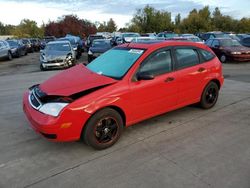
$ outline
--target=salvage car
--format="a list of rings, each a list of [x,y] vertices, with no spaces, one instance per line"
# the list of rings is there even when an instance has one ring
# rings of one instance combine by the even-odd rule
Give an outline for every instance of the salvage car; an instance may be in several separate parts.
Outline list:
[[[30,39],[29,39],[23,38],[25,39],[21,39],[21,40],[26,47],[27,52],[32,53],[35,51],[34,47]]]
[[[40,51],[40,68],[43,72],[43,70],[58,68],[67,68],[75,65],[76,59],[75,51],[73,49],[69,41],[52,41],[54,42],[50,42],[46,45],[45,49]]]
[[[18,57],[22,56],[27,55],[27,49],[25,45],[23,44],[21,40],[17,40],[13,39],[14,40],[6,40],[6,43],[7,41],[11,49],[11,53],[13,57]]]
[[[243,46],[250,47],[250,35],[248,35],[246,36],[240,40],[240,42]]]
[[[206,43],[214,52],[219,58],[222,63],[226,63],[228,61],[249,61],[250,59],[250,48],[243,46],[236,40],[234,40],[230,38],[219,38],[215,39],[210,39],[206,41]]]
[[[83,64],[79,64],[52,77],[43,83],[32,86],[23,94],[23,109],[33,129],[46,138],[55,141],[72,141],[83,139],[85,143],[97,149],[105,149],[115,144],[121,135],[124,128],[146,119],[195,103],[199,103],[202,108],[207,109],[212,108],[216,103],[219,95],[219,91],[223,84],[222,65],[210,48],[203,44],[188,42],[164,41],[164,42],[145,44],[136,43],[124,44],[117,47],[113,48],[97,58],[85,67]]]
[[[126,33],[122,33],[121,36],[122,43],[129,43],[134,39],[141,36],[139,35],[141,34],[132,32],[128,32]]]
[[[10,47],[6,41],[0,40],[0,59],[6,58],[4,59],[12,60],[12,56]]]
[[[65,38],[60,38],[56,40],[59,41],[69,41],[74,51],[75,51],[76,57],[78,59],[81,57],[82,53],[82,47],[80,47],[80,45],[78,41],[77,41],[75,37],[63,37]]]
[[[88,63],[89,63],[97,57],[99,56],[108,50],[112,48],[111,41],[108,39],[97,39],[93,41],[91,46],[88,51]]]
[[[105,39],[104,36],[100,35],[95,35],[97,34],[93,35],[90,35],[88,36],[86,42],[85,40],[85,44],[87,51],[88,51],[91,46],[93,41],[97,39]]]

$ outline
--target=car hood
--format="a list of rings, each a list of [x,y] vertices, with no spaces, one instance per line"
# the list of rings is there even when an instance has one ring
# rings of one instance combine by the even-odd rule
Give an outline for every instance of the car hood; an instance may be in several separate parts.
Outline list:
[[[230,47],[224,47],[225,50],[231,52],[246,52],[250,51],[250,48],[242,46],[234,46]]]
[[[89,50],[94,53],[103,53],[110,49],[110,47],[91,47]]]
[[[72,52],[70,51],[61,51],[49,50],[44,52],[45,56],[48,61],[58,59],[65,59],[68,54]]]
[[[76,66],[75,66],[60,73],[52,77],[46,81],[39,85],[40,89],[48,95],[63,96],[68,96],[81,92],[91,89],[111,84],[115,83],[118,81],[111,78],[104,76],[98,74],[91,71],[81,64],[80,64]]]

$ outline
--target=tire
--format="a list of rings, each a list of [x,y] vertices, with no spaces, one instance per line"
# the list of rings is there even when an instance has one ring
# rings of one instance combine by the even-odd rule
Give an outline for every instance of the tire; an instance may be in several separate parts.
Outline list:
[[[12,60],[12,55],[10,51],[9,50],[7,58],[8,60]]]
[[[42,65],[41,63],[40,65],[40,69],[41,71],[45,71],[46,70]]]
[[[227,58],[225,54],[222,54],[220,57],[221,64],[222,63],[226,63],[227,62]]]
[[[92,60],[92,57],[88,55],[88,60],[87,60],[89,64]]]
[[[211,108],[216,104],[218,97],[219,93],[219,89],[217,84],[214,82],[210,82],[210,84],[209,82],[203,91],[200,102],[200,106],[205,109],[207,109]]]
[[[123,127],[123,120],[120,114],[116,111],[110,108],[106,108],[97,112],[89,119],[84,128],[84,130],[82,134],[82,137],[85,143],[90,146],[98,150],[104,149],[110,147],[117,142],[117,141],[120,137],[122,133]]]
[[[19,51],[17,49],[17,51],[16,55],[17,53],[16,57],[19,58],[21,56]]]

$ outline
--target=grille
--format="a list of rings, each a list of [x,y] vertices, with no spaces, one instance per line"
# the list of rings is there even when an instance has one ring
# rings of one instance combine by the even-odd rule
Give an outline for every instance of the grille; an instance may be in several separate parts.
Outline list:
[[[58,60],[54,60],[47,62],[50,63],[59,63],[64,61],[61,59],[56,59]]]

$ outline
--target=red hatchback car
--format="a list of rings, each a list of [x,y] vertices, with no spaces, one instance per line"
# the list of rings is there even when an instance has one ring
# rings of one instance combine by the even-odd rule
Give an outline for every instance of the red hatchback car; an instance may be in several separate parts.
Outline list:
[[[103,149],[111,146],[118,140],[122,132],[123,128],[157,115],[195,103],[200,103],[201,107],[207,109],[214,106],[218,98],[219,90],[223,84],[222,65],[210,48],[202,44],[189,42],[166,41],[162,42],[152,41],[146,44],[132,43],[119,46],[108,51],[86,66],[81,64],[64,71],[49,79],[43,83],[31,87],[23,96],[23,109],[33,128],[45,137],[51,140],[60,141],[72,141],[82,139],[89,145],[97,149]]]

